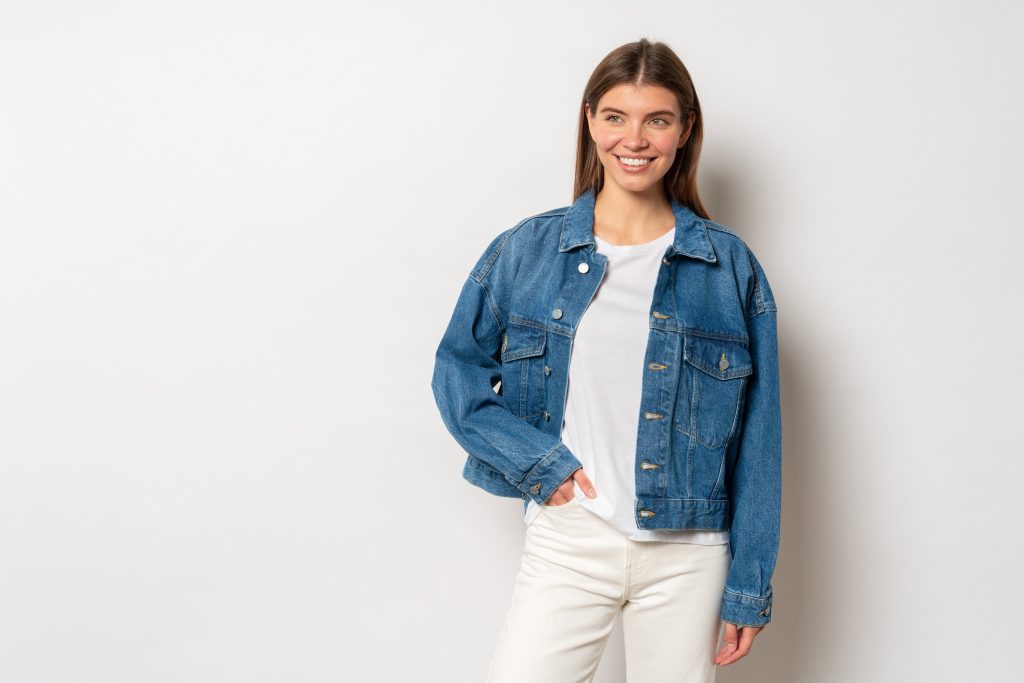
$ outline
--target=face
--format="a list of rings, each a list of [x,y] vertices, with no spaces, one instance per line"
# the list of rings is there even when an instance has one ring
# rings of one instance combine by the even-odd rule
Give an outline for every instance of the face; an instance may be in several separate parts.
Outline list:
[[[671,167],[679,149],[684,146],[690,134],[695,114],[682,118],[678,101],[672,91],[660,86],[637,86],[630,84],[620,84],[612,88],[601,97],[594,112],[586,108],[592,138],[605,173],[605,183],[615,183],[626,191],[643,192],[659,185],[663,177]]]

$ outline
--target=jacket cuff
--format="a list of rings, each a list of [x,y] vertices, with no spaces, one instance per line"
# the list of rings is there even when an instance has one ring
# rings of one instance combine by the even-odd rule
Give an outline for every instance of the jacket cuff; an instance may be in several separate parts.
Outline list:
[[[523,481],[517,483],[517,488],[539,504],[543,504],[559,486],[569,478],[582,464],[576,457],[563,443],[559,442],[557,446],[546,454],[527,474]]]
[[[770,622],[771,605],[773,596],[770,592],[764,599],[739,593],[726,589],[722,603],[721,620],[740,626],[762,626]]]

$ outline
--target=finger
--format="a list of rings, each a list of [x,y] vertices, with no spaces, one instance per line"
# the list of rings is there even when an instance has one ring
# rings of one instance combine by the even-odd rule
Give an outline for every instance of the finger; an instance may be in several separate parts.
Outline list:
[[[581,488],[588,497],[594,498],[597,494],[595,489],[592,483],[581,468],[579,468],[574,473],[572,478],[578,482]]]
[[[723,645],[719,651],[715,658],[715,664],[720,665],[726,664],[735,660],[734,655],[738,648],[739,639],[737,626],[729,622],[724,622]]]
[[[729,654],[716,658],[716,664],[723,665],[727,665],[740,659],[747,655],[751,648],[752,642],[761,628],[750,626],[737,627],[732,625],[734,629],[739,628],[739,639],[734,651]]]
[[[569,479],[553,492],[548,500],[548,504],[559,505],[565,504],[575,498],[575,492],[573,488],[573,483],[572,479]]]
[[[738,652],[741,653],[741,656],[745,656],[751,649],[753,641],[760,629],[752,626],[748,626],[743,628],[740,633],[740,640],[738,648]]]
[[[570,498],[575,497],[574,484],[574,480],[571,474],[557,487],[545,503],[557,504],[561,504],[565,502]],[[577,472],[583,468],[577,468]]]

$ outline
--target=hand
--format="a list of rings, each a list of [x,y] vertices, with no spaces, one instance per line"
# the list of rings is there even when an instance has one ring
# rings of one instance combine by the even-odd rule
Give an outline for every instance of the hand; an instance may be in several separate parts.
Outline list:
[[[757,634],[762,630],[763,626],[738,626],[729,622],[725,622],[725,631],[723,637],[724,645],[714,658],[714,663],[719,666],[731,664],[747,655]],[[739,629],[739,637],[737,634]]]
[[[578,482],[580,487],[589,498],[596,498],[597,494],[593,485],[589,479],[585,474],[581,466],[564,482],[551,495],[544,504],[549,506],[553,505],[555,506],[565,504],[575,497],[574,486],[574,482]]]

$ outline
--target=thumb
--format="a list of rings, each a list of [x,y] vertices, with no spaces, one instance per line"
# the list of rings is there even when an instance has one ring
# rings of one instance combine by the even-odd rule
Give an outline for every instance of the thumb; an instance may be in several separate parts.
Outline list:
[[[597,495],[594,486],[584,472],[581,467],[574,472],[573,477],[587,496],[593,498]]]

